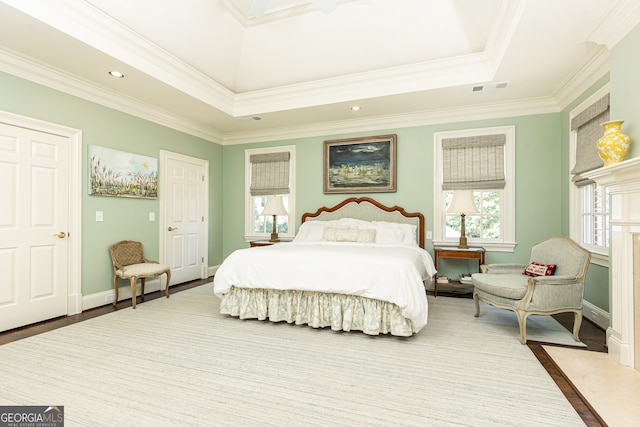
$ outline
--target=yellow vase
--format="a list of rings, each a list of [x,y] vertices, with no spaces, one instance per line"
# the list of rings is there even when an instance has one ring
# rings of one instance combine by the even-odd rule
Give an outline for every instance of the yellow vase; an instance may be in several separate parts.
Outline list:
[[[618,163],[623,159],[627,152],[630,144],[630,138],[620,131],[623,121],[609,121],[602,124],[604,130],[604,134],[596,143],[596,147],[598,154],[604,161],[604,167]]]

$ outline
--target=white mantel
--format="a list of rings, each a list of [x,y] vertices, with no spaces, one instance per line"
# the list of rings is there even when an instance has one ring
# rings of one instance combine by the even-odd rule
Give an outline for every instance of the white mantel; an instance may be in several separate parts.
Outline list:
[[[592,179],[600,185],[609,187],[610,195],[610,220],[611,228],[610,253],[611,306],[610,310],[611,324],[607,331],[608,354],[620,364],[640,369],[635,360],[635,353],[640,353],[640,338],[635,337],[634,328],[634,316],[640,316],[633,308],[639,303],[634,302],[634,238],[640,237],[640,157],[624,161],[617,164],[601,168],[584,174],[588,178]],[[640,290],[636,290],[636,297],[640,299]],[[636,265],[635,271],[638,275],[640,266]]]

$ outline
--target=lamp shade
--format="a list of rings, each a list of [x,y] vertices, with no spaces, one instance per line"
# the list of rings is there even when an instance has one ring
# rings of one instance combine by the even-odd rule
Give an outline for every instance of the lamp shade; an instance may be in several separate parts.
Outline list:
[[[264,208],[260,215],[266,216],[267,215],[275,215],[279,216],[283,215],[287,215],[287,211],[284,206],[282,199],[282,196],[276,195],[267,195],[267,200]]]
[[[453,192],[453,199],[447,211],[449,213],[457,213],[461,214],[476,213],[480,213],[477,207],[471,190],[458,190]]]

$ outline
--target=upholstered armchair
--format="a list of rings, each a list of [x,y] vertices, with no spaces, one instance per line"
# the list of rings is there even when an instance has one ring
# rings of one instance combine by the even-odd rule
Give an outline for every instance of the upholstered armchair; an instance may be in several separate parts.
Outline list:
[[[529,315],[550,315],[565,312],[574,312],[573,337],[579,342],[579,331],[582,320],[582,307],[585,279],[591,256],[590,252],[584,249],[572,240],[562,236],[555,236],[532,247],[529,265],[507,264],[490,264],[482,267],[482,272],[471,275],[474,288],[475,318],[480,315],[480,301],[501,308],[514,311],[518,319],[520,331],[520,342],[526,344],[526,320]]]
[[[112,260],[113,268],[114,272],[113,281],[115,293],[114,306],[118,301],[118,283],[119,279],[124,279],[129,280],[131,288],[132,300],[132,308],[136,309],[137,280],[140,279],[141,283],[141,296],[144,300],[145,279],[151,277],[156,277],[166,273],[167,278],[165,293],[167,298],[169,298],[169,285],[171,277],[171,272],[169,267],[150,260],[144,256],[142,243],[134,241],[124,240],[110,246],[109,250]]]

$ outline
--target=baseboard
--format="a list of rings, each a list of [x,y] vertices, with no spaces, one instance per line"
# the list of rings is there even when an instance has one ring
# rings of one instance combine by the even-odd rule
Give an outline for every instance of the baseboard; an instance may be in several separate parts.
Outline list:
[[[82,311],[106,305],[112,303],[115,298],[115,291],[111,288],[110,290],[82,296]],[[161,281],[157,278],[152,279],[147,279],[145,283],[145,294],[147,294],[161,290]],[[131,286],[121,286],[119,289],[119,300],[131,299]],[[141,288],[138,283],[137,290],[137,295],[141,295]],[[162,288],[164,291],[164,286]]]
[[[82,311],[106,305],[112,303],[115,298],[115,291],[111,288],[110,290],[82,296]],[[159,278],[148,278],[145,283],[145,294],[147,294],[161,290],[164,290],[164,286],[161,287],[161,282]],[[131,299],[131,287],[126,285],[119,287],[119,300]],[[211,277],[215,275],[219,265],[207,267],[207,277]],[[138,297],[141,293],[141,289],[138,283],[137,290]]]
[[[609,328],[610,324],[610,314],[604,310],[585,300],[583,302],[583,317],[589,320],[605,331]]]

